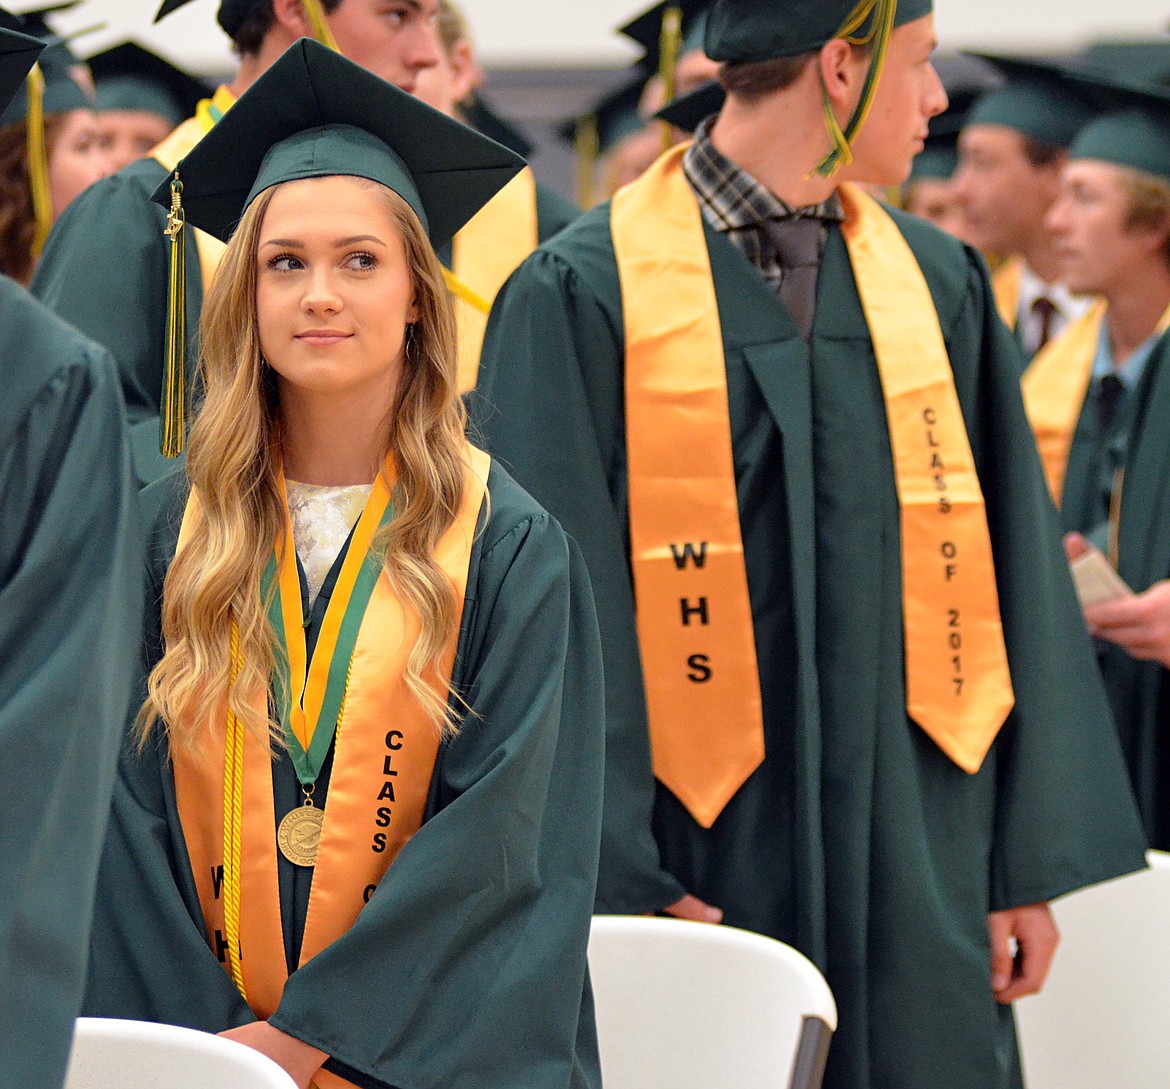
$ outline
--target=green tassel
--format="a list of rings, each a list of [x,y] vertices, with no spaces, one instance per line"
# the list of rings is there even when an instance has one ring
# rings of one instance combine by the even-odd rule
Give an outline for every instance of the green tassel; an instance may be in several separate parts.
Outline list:
[[[186,384],[185,356],[186,350],[185,218],[181,203],[182,185],[176,170],[171,183],[171,206],[165,231],[170,240],[166,354],[160,425],[160,451],[167,458],[179,457],[184,445]]]
[[[822,91],[827,127],[832,144],[830,151],[814,168],[813,173],[825,177],[832,177],[840,167],[853,161],[850,145],[866,118],[873,101],[895,19],[897,0],[861,0],[835,34],[856,46],[873,42],[873,53],[856,109],[842,132],[832,111],[827,91],[822,81]],[[858,32],[872,12],[874,17],[869,31],[859,34]]]

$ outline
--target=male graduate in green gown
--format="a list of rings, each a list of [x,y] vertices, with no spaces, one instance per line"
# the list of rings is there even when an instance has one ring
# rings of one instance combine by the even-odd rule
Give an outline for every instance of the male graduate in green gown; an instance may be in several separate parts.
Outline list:
[[[169,241],[163,234],[167,212],[149,200],[178,157],[186,153],[234,101],[300,36],[330,36],[344,55],[407,91],[413,91],[419,72],[438,62],[439,48],[434,22],[438,0],[221,0],[217,19],[241,57],[238,73],[230,85],[222,86],[149,158],[130,165],[89,190],[55,223],[30,290],[53,310],[111,351],[121,374],[137,474],[144,484],[166,473],[171,462],[159,454],[159,415],[165,410],[164,367],[167,357],[167,300]],[[188,381],[193,377],[198,356],[198,332],[204,285],[213,271],[220,250],[203,235],[199,244],[186,247],[185,368]],[[188,0],[165,0],[156,19],[181,7]]]
[[[706,54],[721,61],[728,102],[688,148],[669,151],[643,178],[540,249],[506,284],[488,327],[479,417],[489,448],[579,541],[591,572],[606,652],[607,769],[599,911],[667,913],[743,926],[796,944],[826,972],[841,1013],[824,1083],[834,1089],[997,1089],[1021,1084],[1010,1001],[1041,986],[1056,942],[1047,900],[1143,865],[1143,838],[1020,399],[1018,350],[997,316],[982,258],[926,223],[881,207],[843,179],[897,186],[946,100],[930,60],[935,38],[929,4],[719,0],[708,19]]]
[[[7,277],[0,277],[0,549],[0,762],[7,771],[6,813],[0,844],[0,1072],[4,1084],[33,1089],[57,1089],[63,1081],[74,1017],[79,1013],[98,859],[137,651],[141,612],[141,537],[116,374],[108,355],[50,313]],[[45,45],[39,40],[3,29],[0,33],[0,108],[9,103]]]
[[[1059,195],[1048,216],[1065,281],[1076,290],[1101,296],[1093,310],[1038,356],[1024,378],[1025,402],[1074,558],[1093,547],[1109,559],[1136,594],[1113,602],[1096,602],[1084,611],[1090,630],[1101,638],[1100,663],[1147,832],[1155,848],[1170,849],[1170,711],[1165,694],[1170,660],[1170,533],[1165,506],[1170,448],[1170,352],[1165,332],[1170,320],[1170,98],[1167,91],[1113,88],[1114,109],[1084,128],[1071,147]]]

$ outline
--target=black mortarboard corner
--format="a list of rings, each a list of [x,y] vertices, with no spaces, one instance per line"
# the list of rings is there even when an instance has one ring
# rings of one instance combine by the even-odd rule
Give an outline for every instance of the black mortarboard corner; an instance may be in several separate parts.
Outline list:
[[[207,82],[192,76],[136,42],[126,41],[89,57],[88,62],[96,85],[98,110],[136,110],[154,113],[167,118],[174,127],[193,114],[199,101],[210,96],[213,89]]]
[[[246,208],[266,188],[289,181],[338,175],[362,177],[383,184],[401,196],[416,213],[435,248],[444,245],[489,199],[524,167],[524,160],[508,149],[434,109],[317,42],[304,38],[296,42],[257,80],[176,168],[173,177],[157,189],[153,199],[171,209],[167,231],[172,237],[166,390],[182,390],[184,329],[183,238],[187,222],[227,242]],[[162,432],[164,453],[174,457],[182,447],[183,407],[164,405]]]
[[[0,27],[0,107],[6,107],[17,93],[22,89],[27,75],[45,48],[45,42],[35,37]]]
[[[640,46],[645,53],[636,64],[644,70],[646,78],[657,73],[662,80],[666,97],[673,97],[674,91],[673,83],[674,71],[686,41],[695,41],[696,27],[701,27],[711,0],[662,0],[618,28],[618,32]]]
[[[872,46],[872,57],[857,107],[844,129],[839,126],[826,95],[823,112],[832,147],[812,172],[827,177],[852,160],[851,143],[866,118],[876,90],[891,33],[898,26],[931,14],[932,0],[715,0],[707,19],[704,53],[715,62],[736,64],[757,62],[818,51],[832,39],[841,38],[852,44]]]
[[[461,114],[470,125],[478,131],[527,159],[534,149],[533,143],[519,128],[516,124],[501,114],[477,92],[472,92],[468,100],[459,107]]]
[[[727,94],[718,80],[713,79],[706,82],[668,103],[654,115],[656,119],[665,121],[677,129],[693,133],[707,117],[717,113],[721,110]]]

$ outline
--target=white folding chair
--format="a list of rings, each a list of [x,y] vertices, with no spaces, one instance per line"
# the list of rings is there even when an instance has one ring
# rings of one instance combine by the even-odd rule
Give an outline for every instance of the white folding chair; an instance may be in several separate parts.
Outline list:
[[[1053,904],[1053,910],[1062,938],[1047,984],[1039,995],[1018,1001],[1016,1010],[1027,1089],[1165,1089],[1170,1083],[1170,855],[1149,851],[1151,869],[1078,892]]]
[[[817,1089],[821,1083],[828,1046],[837,1021],[836,1008],[828,986],[814,965],[792,948],[769,938],[729,927],[660,918],[597,915],[592,922],[588,959],[596,1005],[603,1084],[609,1089]]]
[[[179,1027],[146,1022],[97,1018],[79,1018],[76,1023],[70,1060],[63,1089],[295,1089],[295,1083],[281,1067],[257,1051],[236,1042],[207,1033]]]

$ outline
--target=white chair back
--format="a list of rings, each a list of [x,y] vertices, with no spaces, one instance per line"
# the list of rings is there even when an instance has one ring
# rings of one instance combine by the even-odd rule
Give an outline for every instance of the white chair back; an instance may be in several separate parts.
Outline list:
[[[820,1086],[831,1035],[836,1027],[836,1008],[828,986],[814,965],[791,947],[763,936],[728,927],[661,918],[600,916],[593,919],[589,948],[589,965],[596,1004],[604,1089],[816,1089]]]
[[[1075,893],[1053,904],[1061,941],[1048,982],[1041,994],[1018,1001],[1016,1010],[1027,1089],[1165,1089],[1170,1083],[1170,854],[1149,852],[1151,869]]]
[[[224,1038],[186,1028],[147,1022],[97,1018],[79,1018],[76,1023],[70,1060],[63,1089],[295,1089],[295,1083],[281,1067],[254,1049]]]

